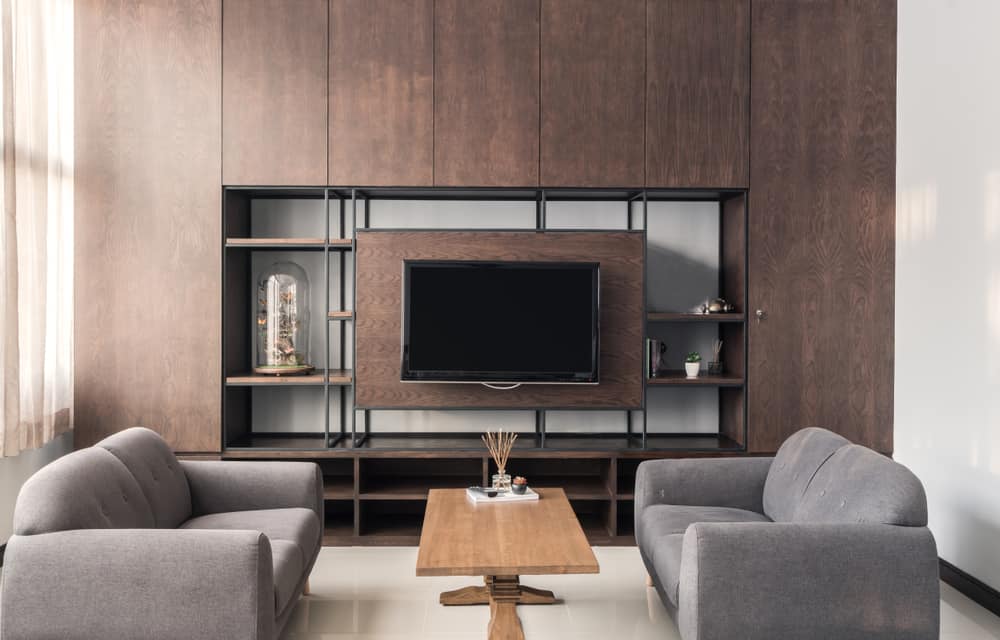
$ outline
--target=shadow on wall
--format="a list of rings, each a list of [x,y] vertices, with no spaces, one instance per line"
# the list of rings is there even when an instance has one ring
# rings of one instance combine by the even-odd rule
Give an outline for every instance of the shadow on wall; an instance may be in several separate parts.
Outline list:
[[[663,286],[659,288],[649,287],[648,292],[647,306],[649,311],[698,311],[704,302],[719,295],[719,278],[717,265],[703,262],[692,258],[677,251],[650,243],[647,247],[647,278],[652,279],[656,277]]]

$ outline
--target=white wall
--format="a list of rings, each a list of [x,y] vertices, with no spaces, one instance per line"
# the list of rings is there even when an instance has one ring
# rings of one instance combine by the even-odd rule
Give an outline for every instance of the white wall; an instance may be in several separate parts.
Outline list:
[[[16,457],[0,458],[0,544],[5,543],[12,533],[12,518],[17,496],[21,486],[34,472],[58,457],[70,452],[73,447],[73,433],[69,432],[58,437],[53,441],[38,449],[23,451]]]
[[[996,588],[1000,588],[1000,265],[1000,43],[995,31],[1000,23],[1000,3],[996,0],[900,0],[898,11],[898,119],[895,426],[895,457],[915,471],[927,488],[931,527],[936,537],[941,557]]]

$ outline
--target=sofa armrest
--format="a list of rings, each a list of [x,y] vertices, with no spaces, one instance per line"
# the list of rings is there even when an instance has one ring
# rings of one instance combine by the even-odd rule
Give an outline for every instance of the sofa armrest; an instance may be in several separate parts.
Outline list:
[[[196,531],[144,529],[92,529],[12,537],[8,543],[0,588],[0,640],[16,640],[119,638],[271,640],[274,634],[275,603],[271,549],[266,537],[255,531]]]
[[[193,516],[222,512],[301,507],[313,510],[323,524],[323,480],[320,467],[312,462],[256,461],[180,461],[186,474],[191,492]]]
[[[762,513],[763,488],[773,457],[741,457],[733,458],[651,460],[639,464],[636,478],[634,510],[638,529],[638,519],[643,509],[654,504],[731,507]]]
[[[876,524],[697,523],[690,526],[685,533],[680,571],[678,624],[685,640],[737,637],[748,639],[798,638],[852,640],[878,638],[937,639],[939,632],[939,580],[936,544],[927,527],[906,527]]]

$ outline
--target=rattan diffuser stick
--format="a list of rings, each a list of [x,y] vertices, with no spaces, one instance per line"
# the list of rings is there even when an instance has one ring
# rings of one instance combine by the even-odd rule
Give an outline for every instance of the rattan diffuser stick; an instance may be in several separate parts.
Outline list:
[[[506,465],[515,440],[517,437],[517,433],[503,432],[502,429],[494,433],[488,431],[481,437],[497,467],[499,475],[503,476],[506,472]]]

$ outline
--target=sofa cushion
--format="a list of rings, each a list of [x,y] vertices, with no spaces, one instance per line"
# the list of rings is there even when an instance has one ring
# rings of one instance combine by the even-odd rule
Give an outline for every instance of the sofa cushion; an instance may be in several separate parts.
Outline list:
[[[766,516],[755,512],[734,508],[701,506],[653,505],[644,509],[640,517],[637,539],[638,544],[652,566],[655,577],[675,606],[677,605],[681,550],[681,541],[688,526],[697,522],[727,523],[732,522],[771,522]]]
[[[269,540],[271,546],[275,594],[275,611],[280,613],[296,594],[298,585],[304,577],[303,572],[320,546],[320,528],[318,519],[312,510],[303,508],[226,512],[195,517],[182,524],[182,529],[233,530],[250,530],[262,532]]]
[[[835,452],[819,470],[807,488],[794,517],[795,522],[824,523],[869,523],[908,526],[927,526],[926,496],[921,483],[909,469],[891,459],[859,445],[848,445]]]
[[[813,477],[826,460],[842,447],[851,444],[845,438],[827,430],[818,428],[806,428],[795,433],[781,445],[770,468],[764,487],[763,500],[763,512],[775,522],[787,522],[792,521],[800,500]]]
[[[689,525],[698,522],[724,523],[729,522],[771,522],[765,515],[750,511],[736,508],[704,506],[653,505],[644,510],[641,516],[641,529],[645,532],[651,532],[655,537],[670,534],[684,533]]]
[[[679,595],[680,569],[683,545],[684,532],[663,536],[657,542],[657,549],[656,559],[652,562],[656,580],[674,607],[678,607]]]
[[[153,431],[138,426],[117,433],[103,440],[95,445],[112,453],[124,464],[135,478],[152,510],[156,528],[175,528],[191,516],[191,498],[189,486],[185,474],[167,443]]]
[[[303,567],[320,546],[320,527],[318,519],[312,510],[303,508],[279,509],[227,512],[206,515],[193,518],[184,523],[180,528],[191,529],[249,530],[259,531],[268,537],[274,547],[274,542],[282,540],[295,544],[302,556]]]
[[[297,544],[284,540],[272,540],[271,544],[275,598],[275,612],[279,615],[284,611],[286,607],[296,599],[299,593],[299,585],[305,577],[303,573],[305,564]]]
[[[151,509],[136,480],[119,459],[104,449],[91,448],[79,450],[62,457],[42,468],[24,483],[17,498],[14,515],[14,534],[19,535],[31,535],[75,529],[140,528],[154,528],[154,520]]]

